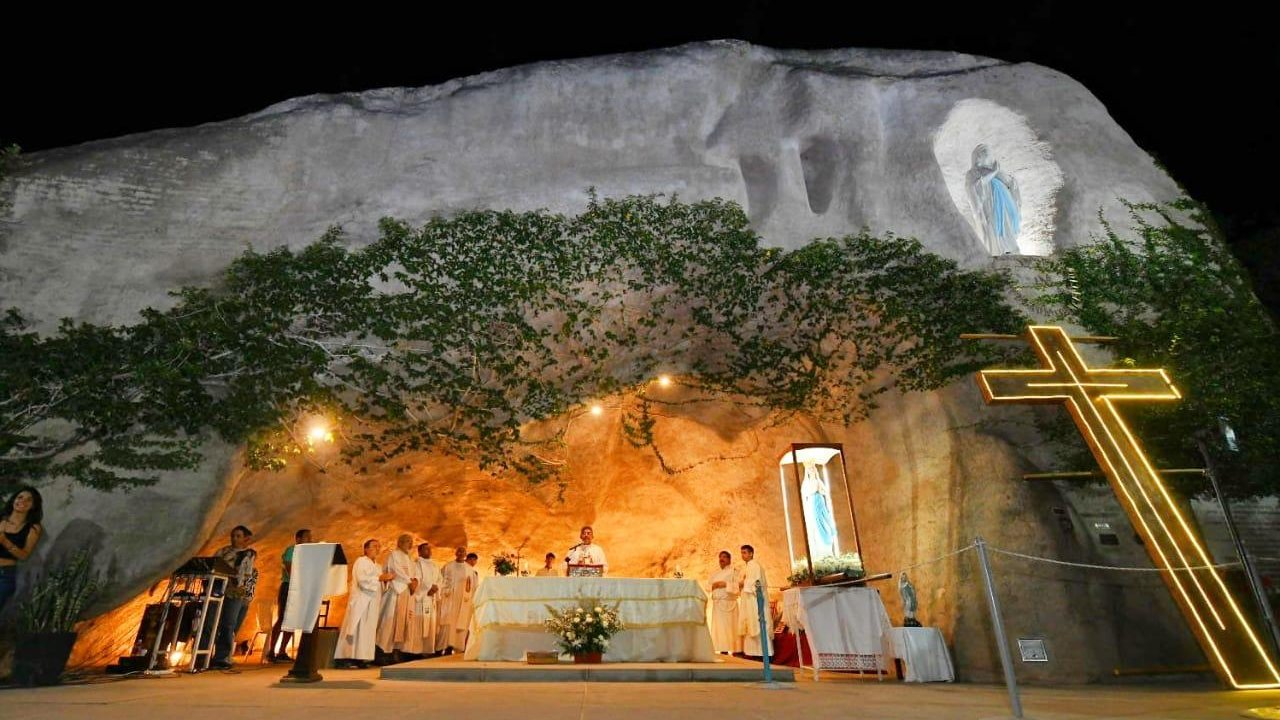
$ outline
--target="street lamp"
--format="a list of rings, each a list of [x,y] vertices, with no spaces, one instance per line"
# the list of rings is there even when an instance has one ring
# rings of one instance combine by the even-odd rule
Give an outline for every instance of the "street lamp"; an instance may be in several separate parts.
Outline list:
[[[1280,656],[1280,631],[1257,569],[1246,549],[1242,539],[1239,534],[1227,498],[1221,491],[1214,462],[1202,435],[1196,435],[1195,441],[1205,466],[1205,475],[1209,481],[1222,510],[1226,526],[1236,551],[1275,652]],[[1234,430],[1225,416],[1219,416],[1218,421],[1219,429],[1226,449],[1233,453],[1239,452],[1239,444]]]

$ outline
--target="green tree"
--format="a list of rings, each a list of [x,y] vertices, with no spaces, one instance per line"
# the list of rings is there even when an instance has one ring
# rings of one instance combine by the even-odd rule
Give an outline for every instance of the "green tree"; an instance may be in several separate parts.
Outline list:
[[[1073,248],[1041,263],[1040,294],[1032,303],[1055,318],[1074,323],[1095,334],[1119,337],[1110,347],[1120,364],[1167,369],[1185,397],[1181,402],[1125,410],[1160,467],[1202,466],[1195,439],[1204,439],[1220,466],[1225,493],[1242,497],[1276,493],[1280,488],[1280,339],[1275,323],[1254,295],[1247,276],[1229,250],[1204,207],[1186,198],[1169,204],[1127,204],[1133,236],[1123,235],[1103,216],[1103,233],[1094,243]],[[1219,429],[1219,418],[1223,418],[1238,432],[1239,452],[1228,451]],[[1206,488],[1202,479],[1182,480],[1183,490],[1192,494]]]

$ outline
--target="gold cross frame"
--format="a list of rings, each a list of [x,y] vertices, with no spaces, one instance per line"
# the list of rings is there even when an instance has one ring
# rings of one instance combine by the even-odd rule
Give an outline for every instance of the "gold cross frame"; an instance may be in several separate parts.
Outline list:
[[[1148,551],[1202,647],[1221,677],[1236,689],[1280,688],[1280,672],[1205,548],[1119,411],[1118,404],[1178,400],[1182,397],[1163,369],[1089,368],[1066,333],[1061,327],[1029,326],[1027,336],[1042,365],[1041,369],[996,369],[979,371],[976,380],[987,403],[1065,403]]]

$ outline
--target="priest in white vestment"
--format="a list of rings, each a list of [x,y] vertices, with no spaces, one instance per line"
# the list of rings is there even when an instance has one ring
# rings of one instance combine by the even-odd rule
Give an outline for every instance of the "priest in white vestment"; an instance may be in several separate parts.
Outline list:
[[[393,575],[391,581],[384,587],[378,624],[377,647],[384,653],[397,653],[404,648],[415,593],[419,586],[419,571],[416,558],[411,555],[413,548],[413,537],[408,534],[401,534],[397,540],[397,546],[389,555],[384,566],[384,571]]]
[[[465,561],[466,547],[458,547],[455,551],[455,561],[446,564],[441,570],[442,578],[439,606],[438,648],[448,653],[455,649],[463,649],[464,645],[458,643],[459,630],[464,641],[466,636],[470,615],[462,616],[464,602],[468,604],[475,589],[471,582],[471,569]]]
[[[416,562],[418,566],[419,582],[415,594],[406,637],[403,648],[405,652],[420,655],[434,654],[441,649],[437,644],[439,610],[438,605],[439,592],[443,582],[439,568],[431,559],[431,546],[425,542],[418,545]]]
[[[732,556],[728,550],[720,552],[718,557],[719,567],[710,577],[711,594],[711,635],[715,652],[730,654],[741,653],[743,649],[742,634],[738,620],[739,616],[738,602],[741,578],[737,569],[731,566]]]
[[[592,526],[584,526],[580,532],[580,543],[571,548],[566,555],[565,561],[569,565],[602,565],[601,574],[607,574],[607,560],[603,548],[599,545],[594,543],[594,532]]]
[[[453,633],[453,646],[460,651],[465,649],[469,634],[470,624],[474,610],[474,604],[473,599],[479,584],[479,573],[477,569],[478,557],[477,553],[468,553],[465,557],[465,563],[468,569],[467,579],[464,586],[466,590],[463,595]]]
[[[739,620],[743,637],[743,654],[753,657],[763,657],[762,648],[767,648],[768,655],[772,655],[772,617],[768,601],[768,583],[763,566],[754,557],[754,548],[745,544],[741,548],[741,556],[745,564],[741,571],[739,605]],[[760,583],[764,601],[765,638],[761,639],[760,616],[757,601],[756,581]]]
[[[383,582],[391,580],[392,574],[383,572],[375,559],[381,550],[380,542],[370,539],[364,543],[364,555],[356,560],[352,567],[352,579],[349,590],[347,607],[334,655],[335,660],[354,660],[361,666],[374,659],[379,610]]]

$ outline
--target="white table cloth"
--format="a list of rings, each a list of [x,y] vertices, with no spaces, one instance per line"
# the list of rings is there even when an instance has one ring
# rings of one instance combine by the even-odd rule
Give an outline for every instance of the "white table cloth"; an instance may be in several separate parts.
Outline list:
[[[886,634],[892,627],[878,591],[872,588],[843,586],[833,587],[789,588],[783,592],[783,620],[792,628],[803,632],[813,658],[815,679],[820,669],[887,672],[886,651]]]
[[[337,544],[332,543],[295,544],[290,573],[291,577],[282,624],[283,630],[311,633],[317,622],[320,607],[324,598],[347,594],[348,564],[333,565],[333,560]]]
[[[559,609],[577,606],[580,599],[598,600],[602,604],[617,605],[625,630],[614,636],[604,657],[605,662],[713,662],[715,657],[706,618],[707,595],[694,579],[668,579],[528,577],[509,576],[484,578],[476,592],[465,659],[487,661],[524,661],[526,651],[556,651],[556,637],[545,629],[544,621],[550,617],[547,606]]]
[[[954,671],[944,637],[938,628],[928,627],[899,627],[890,629],[889,635],[892,657],[902,660],[905,666],[904,680],[908,682],[949,682],[954,680]]]

